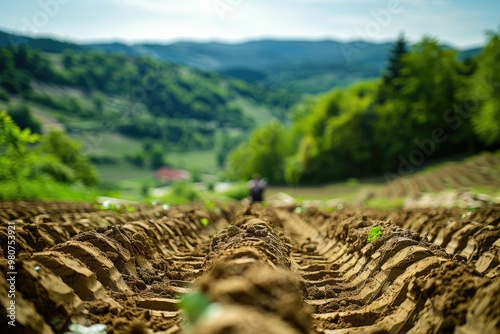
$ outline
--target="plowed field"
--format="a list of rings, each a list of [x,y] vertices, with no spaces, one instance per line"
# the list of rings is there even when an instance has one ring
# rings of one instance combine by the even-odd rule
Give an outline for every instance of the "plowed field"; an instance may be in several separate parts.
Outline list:
[[[209,209],[196,205],[168,208],[143,206],[131,214],[97,210],[90,204],[16,202],[0,204],[0,237],[3,253],[0,264],[1,333],[63,333],[71,323],[105,324],[107,333],[318,333],[500,333],[500,205],[490,206],[473,211],[458,209],[428,209],[389,211],[346,209],[331,212],[315,209],[302,210],[231,206]],[[186,329],[185,320],[177,306],[179,295],[197,289],[209,298],[213,310]],[[15,259],[8,263],[10,240],[15,240]],[[383,234],[371,242],[367,240],[377,226]],[[14,315],[16,327],[8,324]],[[15,299],[14,313],[10,306]]]

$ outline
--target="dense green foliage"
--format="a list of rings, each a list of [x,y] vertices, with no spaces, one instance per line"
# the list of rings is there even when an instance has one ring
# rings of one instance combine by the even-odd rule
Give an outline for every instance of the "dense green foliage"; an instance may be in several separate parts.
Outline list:
[[[283,167],[285,163],[285,158],[289,152],[289,143],[284,126],[280,123],[275,121],[254,131],[247,142],[239,146],[231,152],[228,158],[228,167],[235,178],[249,179],[256,172],[266,176],[272,182],[284,182]]]
[[[233,108],[229,105],[229,99],[222,85],[215,85],[211,82],[203,79],[210,78],[211,74],[192,71],[186,74],[184,68],[171,64],[165,64],[146,57],[131,58],[118,54],[109,54],[93,52],[81,53],[75,53],[68,51],[63,54],[63,63],[67,76],[66,83],[90,90],[96,90],[115,95],[126,94],[132,102],[144,104],[152,116],[163,118],[186,119],[195,119],[201,121],[214,121],[222,125],[246,126],[248,121],[239,109]]]
[[[81,154],[81,144],[78,142],[68,137],[60,131],[53,131],[42,137],[40,141],[42,154],[47,154],[56,158],[65,166],[72,171],[72,177],[64,176],[58,173],[54,174],[59,180],[63,176],[63,180],[71,183],[79,181],[88,186],[94,186],[97,182],[97,173],[86,157]],[[48,166],[46,171],[51,171],[50,166]],[[52,169],[57,172],[57,167]]]
[[[477,109],[473,115],[472,120],[475,132],[477,133],[481,140],[488,144],[500,144],[500,33],[489,32],[489,42],[483,53],[477,58],[477,68],[469,84],[468,92],[473,94],[468,100],[464,100],[464,104],[472,106],[469,109],[474,109],[475,103],[477,103]]]
[[[312,182],[319,182],[325,179],[334,179],[344,176],[354,176],[365,172],[370,156],[372,134],[370,127],[372,123],[372,115],[367,109],[373,101],[376,93],[376,83],[372,82],[358,84],[346,90],[336,90],[329,94],[320,98],[310,111],[296,120],[297,133],[301,138],[296,156],[302,169],[300,178]],[[292,160],[295,165],[297,162]]]
[[[0,184],[0,199],[61,199],[86,200],[91,199],[93,195],[86,186],[94,185],[97,181],[96,172],[80,152],[78,143],[68,138],[59,132],[52,132],[42,137],[31,133],[29,128],[22,130],[15,124],[6,112],[0,112]]]
[[[12,119],[21,129],[30,128],[31,132],[40,134],[42,129],[42,125],[38,120],[33,117],[30,111],[26,106],[22,105],[13,105],[15,106],[10,106],[7,112]]]
[[[220,132],[220,133],[216,141],[216,158],[218,167],[222,168],[226,165],[226,161],[229,154],[233,149],[243,142],[245,138],[242,134],[235,135],[231,135],[228,131],[224,130]]]
[[[366,81],[344,89],[337,88],[319,98],[306,100],[292,111],[292,130],[284,130],[283,126],[276,124],[255,131],[247,142],[233,151],[230,156],[229,172],[238,179],[247,179],[253,171],[269,177],[270,181],[280,183],[285,181],[291,184],[322,182],[384,173],[388,180],[411,173],[431,159],[446,157],[458,153],[473,153],[485,148],[496,148],[500,143],[500,42],[498,33],[490,33],[488,43],[477,58],[460,61],[455,50],[442,48],[436,40],[427,37],[409,49],[403,37],[399,38],[389,56],[387,68],[380,81]]]
[[[229,198],[231,198],[237,200],[241,200],[247,198],[249,195],[249,190],[246,183],[244,182],[240,182],[231,186],[230,188],[223,192],[223,195]]]

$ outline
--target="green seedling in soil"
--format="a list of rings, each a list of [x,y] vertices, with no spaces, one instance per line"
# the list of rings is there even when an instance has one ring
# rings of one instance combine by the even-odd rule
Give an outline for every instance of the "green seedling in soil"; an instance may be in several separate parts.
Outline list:
[[[178,306],[188,321],[188,326],[193,326],[199,319],[212,316],[216,313],[221,311],[221,306],[217,303],[211,303],[205,294],[199,291],[195,291],[187,293],[180,295],[180,301],[178,304]]]
[[[477,212],[479,208],[474,208],[470,209],[465,213],[464,212],[461,216],[462,219],[472,215],[476,213]]]
[[[210,302],[206,296],[202,293],[198,291],[195,291],[184,294],[180,296],[180,301],[178,305],[179,307],[186,317],[190,324],[194,324],[204,313],[210,305]]]
[[[379,226],[375,226],[370,229],[368,233],[368,237],[367,242],[370,243],[374,241],[384,234]]]
[[[204,217],[205,218],[201,218],[200,221],[202,225],[206,227],[209,223],[209,220],[208,219]]]
[[[62,329],[60,328],[64,326],[63,322],[61,318],[56,316],[56,317],[51,318],[49,322],[52,328],[57,329]],[[39,271],[40,269],[40,267],[39,266],[35,266],[35,271]]]
[[[304,212],[304,208],[303,208],[299,206],[295,208],[294,212],[296,213],[300,213]]]
[[[106,325],[102,324],[95,324],[87,327],[87,326],[79,324],[73,324],[69,325],[69,332],[65,332],[65,334],[106,334]]]

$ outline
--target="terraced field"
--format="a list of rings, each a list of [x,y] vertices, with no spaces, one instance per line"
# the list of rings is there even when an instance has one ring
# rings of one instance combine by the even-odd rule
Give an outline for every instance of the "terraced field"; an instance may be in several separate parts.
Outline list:
[[[448,163],[432,171],[418,173],[412,176],[398,178],[386,184],[385,188],[382,193],[385,197],[399,198],[409,196],[414,196],[425,192],[430,193],[442,191],[448,189],[454,189],[467,188],[472,186],[479,187],[483,186],[500,188],[500,154],[498,153],[486,153],[470,158],[464,162]]]
[[[0,237],[3,253],[0,266],[1,333],[63,333],[70,323],[105,324],[107,333],[454,333],[500,333],[500,205],[490,206],[474,211],[443,209],[383,211],[347,209],[332,212],[316,209],[303,210],[230,206],[212,209],[194,205],[165,209],[161,207],[139,207],[136,212],[120,214],[112,211],[98,211],[90,204],[44,203],[0,203]],[[209,298],[211,310],[189,327],[177,307],[178,295],[197,289]],[[7,280],[11,276],[8,259],[9,226],[15,226],[16,255],[15,264],[15,327],[8,325],[9,292],[13,289]],[[369,243],[366,238],[378,227],[383,234]]]

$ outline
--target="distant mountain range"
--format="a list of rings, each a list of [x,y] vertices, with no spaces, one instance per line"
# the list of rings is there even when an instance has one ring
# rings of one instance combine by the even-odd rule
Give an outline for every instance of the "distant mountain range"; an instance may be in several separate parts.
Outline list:
[[[168,44],[130,44],[116,43],[94,44],[78,44],[46,38],[29,38],[0,31],[0,45],[23,43],[46,52],[61,52],[66,49],[79,50],[95,50],[107,52],[119,52],[131,55],[146,55],[166,61],[214,71],[250,82],[285,88],[300,93],[317,93],[326,91],[336,86],[345,86],[359,80],[378,77],[383,71],[391,43],[349,42],[345,43],[331,40],[319,41],[296,41],[262,40],[233,44],[213,42],[179,42]],[[481,48],[460,51],[460,59],[478,54]]]

